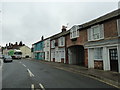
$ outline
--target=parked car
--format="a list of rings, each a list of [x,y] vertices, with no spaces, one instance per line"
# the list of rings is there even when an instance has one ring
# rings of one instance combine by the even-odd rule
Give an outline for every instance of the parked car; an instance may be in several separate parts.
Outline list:
[[[5,55],[4,54],[3,61],[4,62],[12,62],[13,61],[11,56]]]
[[[0,55],[0,59],[3,59],[3,55]]]

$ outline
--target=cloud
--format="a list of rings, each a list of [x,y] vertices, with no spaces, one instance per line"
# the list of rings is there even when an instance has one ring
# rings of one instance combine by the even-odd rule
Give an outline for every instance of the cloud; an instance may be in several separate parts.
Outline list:
[[[3,4],[2,11],[3,15],[2,20],[2,38],[3,44],[11,42],[21,41],[22,40],[26,45],[31,46],[31,44],[41,39],[41,36],[44,35],[45,37],[45,38],[55,34],[61,31],[61,26],[66,24],[69,23],[69,27],[71,27],[76,24],[81,24],[91,20],[107,13],[116,9],[117,9],[117,2],[94,2],[74,2],[70,3],[66,2],[58,2],[60,3],[52,2],[41,2],[35,3],[37,2],[32,3],[26,2],[18,2],[20,3],[12,2],[4,2]]]

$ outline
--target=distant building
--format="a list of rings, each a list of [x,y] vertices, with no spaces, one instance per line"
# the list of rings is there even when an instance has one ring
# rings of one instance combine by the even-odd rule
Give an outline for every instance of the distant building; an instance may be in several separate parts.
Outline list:
[[[19,50],[21,50],[22,54],[22,58],[27,58],[31,57],[31,49],[27,46],[21,46],[20,45]]]
[[[22,44],[22,40],[18,45],[17,41],[15,44],[10,43],[5,45],[7,46],[3,47],[3,55],[8,55],[9,53],[10,52],[16,50],[21,50],[22,54],[22,58],[29,57],[31,57],[31,49],[27,46],[24,44]]]

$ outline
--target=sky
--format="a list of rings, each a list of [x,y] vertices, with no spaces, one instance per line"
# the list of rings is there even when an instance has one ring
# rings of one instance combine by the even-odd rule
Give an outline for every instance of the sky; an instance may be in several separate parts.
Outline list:
[[[118,3],[120,0],[96,0],[83,0],[85,1],[79,0],[60,0],[62,1],[52,0],[50,1],[46,0],[42,1],[42,0],[39,1],[35,0],[23,0],[25,1],[21,0],[17,1],[18,0],[2,0],[0,4],[0,10],[1,8],[0,17],[0,45],[4,46],[10,42],[14,44],[15,42],[19,42],[21,41],[28,46],[31,47],[33,43],[37,42],[37,41],[41,40],[41,36],[45,36],[43,37],[46,38],[61,32],[61,29],[62,25],[67,25],[68,23],[68,29],[72,27],[74,25],[79,25],[88,22],[106,14],[117,9],[118,9]]]

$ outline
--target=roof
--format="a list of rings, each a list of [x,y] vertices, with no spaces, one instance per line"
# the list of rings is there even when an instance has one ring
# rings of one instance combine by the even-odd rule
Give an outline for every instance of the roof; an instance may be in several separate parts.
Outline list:
[[[90,27],[91,26],[105,21],[116,17],[120,17],[120,9],[116,9],[118,10],[115,10],[105,15],[93,20],[83,24],[77,26],[80,26],[80,30],[84,28]],[[61,32],[52,36],[49,37],[43,40],[41,41],[43,41],[49,38],[52,40],[58,38],[62,36],[64,36],[70,33],[70,29],[64,32]],[[37,43],[42,42],[40,41],[37,42],[31,45],[33,45]]]
[[[50,37],[51,40],[58,38],[65,35],[69,34],[70,30],[68,30],[64,32],[61,32]]]
[[[118,9],[105,15],[91,21],[86,23],[82,24],[83,29],[84,28],[97,24],[105,21],[116,17],[120,17],[120,9]]]

